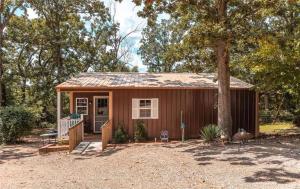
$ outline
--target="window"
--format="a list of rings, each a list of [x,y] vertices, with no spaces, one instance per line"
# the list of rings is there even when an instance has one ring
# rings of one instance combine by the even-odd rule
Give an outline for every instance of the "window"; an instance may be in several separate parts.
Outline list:
[[[158,98],[153,98],[155,99],[132,99],[132,119],[158,119]]]
[[[79,114],[88,115],[88,98],[76,98],[76,113]]]

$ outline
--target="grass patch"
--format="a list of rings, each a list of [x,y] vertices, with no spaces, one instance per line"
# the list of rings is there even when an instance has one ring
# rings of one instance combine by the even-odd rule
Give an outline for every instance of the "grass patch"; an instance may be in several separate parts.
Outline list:
[[[273,124],[272,123],[260,125],[260,131],[261,133],[270,134],[279,134],[296,133],[300,133],[300,128],[295,127],[293,123],[291,122],[277,122]]]

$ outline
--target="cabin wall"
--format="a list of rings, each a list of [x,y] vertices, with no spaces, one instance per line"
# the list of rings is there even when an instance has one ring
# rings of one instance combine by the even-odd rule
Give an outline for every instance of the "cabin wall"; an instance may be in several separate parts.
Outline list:
[[[183,111],[183,121],[186,125],[185,134],[187,138],[198,138],[201,130],[206,125],[212,123],[217,124],[217,89],[194,89],[190,90],[180,89],[175,90],[171,89],[115,89],[111,90],[113,95],[113,130],[117,129],[119,124],[123,125],[130,137],[133,137],[135,120],[132,120],[132,98],[159,98],[159,119],[144,119],[145,124],[150,138],[159,137],[162,130],[168,130],[169,132],[170,138],[177,139],[181,138],[180,119],[180,112]],[[255,134],[256,130],[256,95],[255,91],[247,89],[231,89],[231,106],[233,125],[233,133],[237,132],[238,128],[243,128],[252,133]],[[73,96],[74,112],[76,104],[75,99],[81,97],[88,98],[89,104],[89,111],[87,116],[85,116],[85,132],[93,132],[93,109],[94,107],[93,96],[108,96],[108,92],[77,92],[73,91]]]
[[[159,137],[162,130],[168,130],[170,137],[178,139],[181,137],[180,120],[180,112],[183,111],[183,121],[186,125],[185,134],[187,138],[198,138],[201,130],[206,125],[212,123],[217,123],[217,89],[183,90],[159,89],[142,89],[138,90],[130,89],[121,89],[119,90],[113,90],[113,121],[114,131],[118,126],[118,124],[122,124],[130,137],[133,137],[134,127],[135,120],[131,120],[132,98],[159,98],[159,119],[145,119],[144,121],[150,138]],[[234,134],[239,128],[243,128],[252,133],[255,134],[256,102],[255,91],[238,89],[236,90],[231,90],[233,130]]]

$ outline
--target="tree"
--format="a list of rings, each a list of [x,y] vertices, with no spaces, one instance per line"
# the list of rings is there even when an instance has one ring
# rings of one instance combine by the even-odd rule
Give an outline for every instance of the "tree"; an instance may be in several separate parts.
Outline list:
[[[276,4],[278,5],[271,8],[270,9],[272,15],[268,21],[268,26],[267,30],[268,34],[265,38],[256,40],[256,45],[248,46],[245,47],[252,50],[247,54],[236,51],[232,66],[234,72],[242,78],[256,85],[257,90],[264,94],[265,97],[271,101],[271,110],[273,110],[275,121],[279,114],[281,109],[286,108],[292,113],[299,109],[300,95],[300,53],[299,49],[300,27],[300,4],[292,1],[287,2],[281,1]],[[268,104],[268,100],[264,102]]]
[[[137,67],[130,68],[128,63],[121,52],[126,49],[123,45],[130,34],[126,35],[120,43],[121,36],[119,32],[118,23],[112,20],[109,10],[104,5],[102,1],[94,0],[80,1],[82,0],[68,1],[46,0],[47,1],[31,0],[24,4],[24,11],[20,11],[10,18],[10,22],[5,29],[5,58],[6,66],[4,72],[5,84],[11,87],[6,87],[6,105],[24,105],[32,107],[40,113],[44,121],[51,122],[55,122],[56,108],[56,98],[55,87],[58,83],[63,81],[80,72],[93,71],[137,71]],[[30,8],[37,13],[37,17],[29,19],[26,13],[26,8]],[[113,48],[115,44],[121,45],[117,48]],[[127,48],[128,53],[131,48]]]
[[[230,138],[232,134],[231,102],[230,101],[230,71],[229,67],[230,59],[230,52],[237,41],[242,41],[246,42],[253,38],[260,37],[263,32],[264,24],[267,24],[265,13],[267,13],[267,8],[276,4],[276,1],[261,1],[257,0],[251,1],[240,1],[218,0],[214,1],[200,0],[193,0],[173,1],[163,0],[159,1],[143,0],[134,0],[137,5],[144,5],[143,11],[140,12],[139,15],[148,18],[148,25],[154,25],[159,14],[164,13],[168,14],[171,18],[178,19],[175,28],[186,31],[185,33],[182,44],[189,44],[205,50],[209,52],[213,52],[216,58],[218,78],[218,124],[222,129],[224,135]]]
[[[18,9],[20,9],[21,10],[24,5],[24,1],[22,0],[14,0],[16,1],[10,0],[0,0],[0,107],[6,105],[6,87],[4,79],[4,64],[6,63],[4,46],[6,41],[6,34],[5,30],[9,24],[11,19],[15,14]]]
[[[157,23],[151,27],[149,27],[149,26],[144,29],[142,34],[143,38],[141,40],[141,44],[142,44],[139,50],[139,55],[140,53],[143,61],[143,64],[147,66],[148,67],[148,71],[153,72],[170,72],[174,70],[174,65],[177,61],[173,59],[173,61],[168,59],[167,53],[169,52],[169,45],[171,44],[175,44],[172,39],[173,38],[170,28],[169,30],[170,25],[168,20],[162,20],[161,23]],[[175,57],[177,56],[172,56]]]
[[[196,73],[203,72],[210,72],[215,71],[215,66],[211,63],[215,60],[213,53],[212,53],[206,49],[202,49],[194,44],[190,44],[185,41],[183,41],[184,37],[185,31],[175,27],[178,19],[169,19],[164,19],[150,26],[148,26],[143,30],[141,42],[141,46],[139,52],[141,55],[144,65],[148,66],[148,71],[153,72],[170,72],[174,71],[179,72],[192,72]]]

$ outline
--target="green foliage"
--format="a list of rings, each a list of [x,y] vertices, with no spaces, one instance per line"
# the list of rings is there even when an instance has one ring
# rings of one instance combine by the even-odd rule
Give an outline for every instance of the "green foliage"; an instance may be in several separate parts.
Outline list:
[[[210,124],[206,126],[202,129],[201,134],[201,138],[205,140],[203,141],[210,142],[211,142],[215,140],[220,137],[221,130],[220,129],[217,125],[211,124]]]
[[[21,106],[13,106],[15,107],[10,106],[12,107],[7,107],[0,109],[0,143],[14,143],[18,140],[23,136],[27,134],[31,131],[34,118],[34,115],[27,109]]]
[[[148,136],[145,126],[144,122],[141,120],[137,120],[135,125],[134,128],[135,129],[134,132],[134,138],[135,142],[139,142],[147,140]]]
[[[260,123],[264,124],[265,123],[271,123],[272,121],[272,115],[270,111],[261,110],[259,113],[260,113],[259,117],[260,121]]]
[[[295,125],[295,126],[300,128],[300,109],[296,111],[295,111],[294,115],[294,119],[293,122]]]
[[[116,143],[123,143],[127,142],[127,138],[128,139],[126,131],[125,132],[123,124],[118,124],[118,127],[116,131],[115,130],[114,138]]]
[[[255,89],[261,93],[269,96],[269,108],[272,113],[272,117],[286,120],[290,120],[290,116],[280,115],[283,109],[291,113],[300,108],[300,45],[299,41],[300,35],[300,16],[299,1],[289,1],[285,0],[267,1],[256,0],[248,1],[207,1],[203,0],[185,1],[176,1],[162,0],[158,1],[134,0],[135,4],[143,8],[139,15],[148,19],[148,26],[143,32],[143,36],[141,50],[142,58],[150,71],[159,71],[171,64],[173,70],[179,71],[200,72],[198,71],[211,72],[216,71],[216,63],[221,58],[217,56],[218,42],[224,41],[228,49],[226,50],[229,54],[228,60],[230,67],[230,74],[255,85]],[[166,14],[167,21],[159,19],[161,14]],[[225,15],[219,10],[224,10]],[[174,40],[177,36],[179,40]],[[172,59],[168,59],[170,54]]]
[[[0,98],[2,93],[4,104],[12,106],[21,105],[32,107],[33,112],[36,118],[35,126],[40,127],[46,122],[53,123],[56,121],[56,95],[55,86],[60,83],[80,72],[86,72],[87,70],[100,71],[121,71],[119,72],[138,71],[137,67],[129,68],[129,54],[132,48],[126,45],[128,39],[132,35],[119,33],[119,24],[112,19],[109,11],[102,1],[94,0],[54,1],[56,0],[42,1],[38,0],[26,1],[16,0],[18,1],[5,1],[3,9],[1,13],[3,19],[0,19],[0,26],[5,23],[0,32],[1,51],[0,56]],[[36,18],[29,19],[26,11],[29,8],[38,13]],[[63,111],[68,107],[65,95],[63,93],[62,98],[64,107],[62,107]]]

